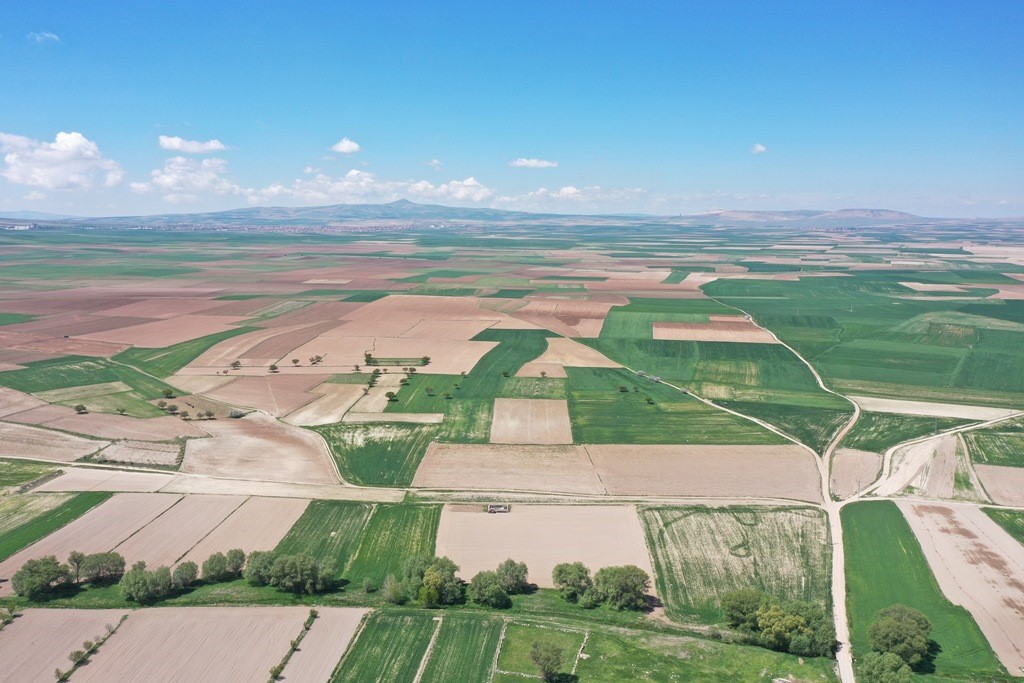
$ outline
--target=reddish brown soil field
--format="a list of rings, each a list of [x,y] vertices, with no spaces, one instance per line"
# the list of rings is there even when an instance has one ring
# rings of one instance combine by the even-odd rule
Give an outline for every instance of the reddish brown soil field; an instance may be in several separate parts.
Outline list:
[[[71,667],[67,656],[72,652],[80,649],[84,640],[96,641],[98,636],[105,636],[107,625],[116,626],[127,610],[114,610],[30,609],[24,611],[16,620],[3,629],[0,652],[0,680],[12,682],[51,681],[55,669],[67,670]]]

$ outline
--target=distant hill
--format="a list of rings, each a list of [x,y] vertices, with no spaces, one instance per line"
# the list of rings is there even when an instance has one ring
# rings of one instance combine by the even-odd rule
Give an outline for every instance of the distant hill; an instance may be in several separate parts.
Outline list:
[[[43,212],[27,211],[11,211],[7,212],[0,212],[0,219],[31,220],[53,221],[74,219],[74,216],[47,213]]]

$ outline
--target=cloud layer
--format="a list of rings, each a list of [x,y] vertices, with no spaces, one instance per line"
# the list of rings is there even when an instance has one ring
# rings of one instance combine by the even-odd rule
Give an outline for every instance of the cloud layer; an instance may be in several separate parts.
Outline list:
[[[180,137],[173,136],[159,135],[159,145],[162,149],[186,153],[199,154],[226,150],[227,148],[223,143],[216,139],[212,139],[207,141],[187,140]]]
[[[347,137],[344,137],[333,145],[330,149],[335,152],[343,154],[353,154],[358,152],[362,149],[360,145]]]
[[[509,166],[520,168],[553,168],[559,166],[557,161],[546,160],[535,158],[519,158],[510,162]]]
[[[4,152],[4,167],[0,172],[1,176],[14,183],[50,189],[90,189],[99,183],[109,188],[120,184],[123,177],[123,171],[118,163],[104,157],[96,144],[77,132],[58,132],[53,143],[0,132],[0,151]]]

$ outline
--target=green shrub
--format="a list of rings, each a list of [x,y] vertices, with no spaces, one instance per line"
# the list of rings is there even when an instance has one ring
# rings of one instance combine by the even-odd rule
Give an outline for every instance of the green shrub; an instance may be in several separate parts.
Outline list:
[[[471,602],[496,609],[503,609],[511,606],[512,602],[507,592],[503,589],[499,575],[493,571],[482,571],[475,575],[468,586],[467,594]]]

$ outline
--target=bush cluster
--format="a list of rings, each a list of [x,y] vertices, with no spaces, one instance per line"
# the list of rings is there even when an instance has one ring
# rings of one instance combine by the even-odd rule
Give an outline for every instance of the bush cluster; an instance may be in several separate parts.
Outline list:
[[[12,587],[17,595],[34,600],[46,599],[52,595],[59,587],[84,581],[91,583],[112,582],[121,577],[125,568],[125,559],[117,552],[104,552],[87,555],[76,550],[69,554],[67,563],[60,563],[54,555],[26,561],[12,577]]]
[[[864,657],[860,663],[859,670],[861,678],[869,683],[903,683],[911,680],[914,668],[922,664],[928,656],[931,644],[929,638],[932,625],[925,615],[915,609],[900,604],[896,604],[879,611],[868,630],[869,642],[873,651]]]
[[[459,569],[448,557],[419,556],[411,558],[406,562],[400,580],[391,574],[386,578],[382,587],[382,594],[387,601],[397,605],[414,602],[424,607],[431,608],[460,603],[465,600],[465,585],[456,575]]]
[[[590,570],[581,562],[557,564],[552,573],[553,583],[564,599],[589,609],[604,604],[616,610],[642,610],[646,605],[646,594],[650,587],[650,579],[645,571],[633,565],[613,566],[601,568],[591,579]]]
[[[510,558],[499,564],[495,571],[483,571],[474,576],[469,585],[467,591],[469,600],[477,604],[497,609],[503,609],[511,606],[512,602],[510,596],[528,592],[531,586],[528,580],[528,570],[525,563],[517,562]]]
[[[119,585],[124,598],[142,604],[150,604],[170,597],[174,594],[188,589],[196,583],[200,576],[200,568],[193,562],[183,562],[176,566],[172,572],[168,567],[162,566],[152,570],[148,569],[144,561],[135,563],[122,577]],[[202,580],[206,583],[215,583],[233,580],[239,578],[245,563],[245,553],[239,549],[233,549],[226,553],[213,553],[202,565]]]
[[[298,594],[315,594],[330,591],[334,586],[335,565],[331,562],[318,560],[306,554],[292,555],[278,554],[272,551],[257,551],[250,554],[249,560],[244,569],[244,577],[253,586],[273,586],[282,590]]]
[[[823,609],[813,604],[801,601],[782,602],[774,597],[754,589],[744,589],[724,594],[721,603],[722,609],[730,626],[751,635],[753,641],[764,647],[803,656],[833,656],[835,649],[835,633],[833,621]]]

